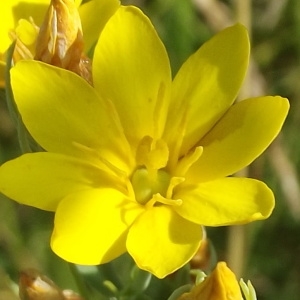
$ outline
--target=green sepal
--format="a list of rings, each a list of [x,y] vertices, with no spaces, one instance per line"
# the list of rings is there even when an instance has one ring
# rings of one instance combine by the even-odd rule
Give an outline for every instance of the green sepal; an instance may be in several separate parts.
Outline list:
[[[167,300],[177,300],[181,295],[185,293],[190,292],[190,291],[193,286],[194,285],[189,284],[185,284],[187,285],[184,285],[176,289],[170,296]]]
[[[11,83],[10,70],[12,66],[13,59],[13,55],[16,43],[14,42],[9,48],[7,52],[6,68],[5,77],[5,86],[6,100],[9,113],[16,127],[17,131],[19,144],[21,149],[22,153],[44,151],[36,142],[31,136],[23,123],[21,116],[18,110],[15,102],[12,88]]]
[[[124,289],[125,290],[121,291],[122,299],[151,299],[147,296],[143,294],[148,287],[151,281],[152,275],[148,272],[140,269],[135,265],[134,265],[131,271],[130,276],[130,280],[127,285]],[[145,298],[140,298],[143,296]]]
[[[118,290],[115,286],[113,282],[110,281],[106,275],[106,272],[99,272],[99,266],[84,266],[76,265],[69,263],[71,271],[76,282],[81,295],[86,299],[90,300],[96,300],[109,299],[113,298],[118,294]]]

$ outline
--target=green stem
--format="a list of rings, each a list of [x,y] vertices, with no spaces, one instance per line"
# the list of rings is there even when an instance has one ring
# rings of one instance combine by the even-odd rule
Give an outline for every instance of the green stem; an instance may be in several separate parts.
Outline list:
[[[112,282],[117,288],[119,290],[121,290],[123,286],[121,282],[114,269],[114,266],[110,263],[105,263],[107,264],[100,265],[97,267],[101,277],[106,280],[108,280]]]
[[[78,290],[80,294],[85,300],[89,300],[90,298],[90,293],[88,287],[85,282],[78,269],[75,264],[70,263],[68,264],[72,274],[77,286]]]

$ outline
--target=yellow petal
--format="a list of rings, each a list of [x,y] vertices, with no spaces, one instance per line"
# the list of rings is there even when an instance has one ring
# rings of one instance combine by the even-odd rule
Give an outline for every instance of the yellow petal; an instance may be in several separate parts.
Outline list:
[[[35,48],[35,42],[38,35],[39,29],[35,24],[25,19],[21,19],[20,21],[19,19],[18,25],[15,29],[15,34],[14,38],[16,38],[16,43],[14,49],[13,57],[13,61],[12,65],[16,63],[18,61],[22,59],[32,59],[34,58]]]
[[[96,42],[103,28],[108,20],[118,8],[121,3],[117,0],[94,0],[83,4],[79,8],[79,12],[81,19],[84,39],[85,49],[86,53],[91,50],[92,47]]]
[[[112,100],[118,111],[121,121],[131,145],[136,145],[144,136],[148,135],[155,138],[160,136],[164,126],[169,99],[169,88],[171,80],[171,75],[168,57],[165,49],[148,18],[137,8],[132,7],[120,7],[108,22],[101,34],[95,50],[93,65],[93,74],[95,87],[104,98]]]
[[[31,16],[33,18],[36,24],[41,24],[45,13],[49,4],[49,0],[29,0],[25,1],[15,0],[10,0],[8,1],[1,1],[0,6],[1,15],[0,38],[0,54],[5,52],[8,48],[11,43],[11,39],[9,37],[9,32],[17,26],[18,20],[23,19],[27,19],[28,21]]]
[[[128,229],[131,224],[138,215],[143,211],[143,207],[136,204],[136,202],[128,201],[124,195],[118,191],[113,189],[92,189],[69,195],[58,206],[55,217],[55,227],[51,241],[51,247],[56,254],[66,260],[73,263],[85,265],[93,265],[108,262],[117,257],[126,251],[125,242]]]
[[[206,43],[184,63],[175,78],[173,83],[172,90],[173,96],[165,133],[166,137],[171,144],[178,140],[178,131],[181,131],[181,119],[183,114],[187,121],[185,135],[182,146],[181,154],[185,154],[193,146],[197,143],[228,109],[235,99],[243,81],[248,64],[249,54],[249,42],[246,29],[242,25],[238,24],[222,31]]]
[[[246,178],[239,178],[231,177],[194,185],[186,185],[175,191],[174,198],[182,199],[182,205],[174,208],[182,217],[193,222],[207,226],[221,226],[248,223],[252,221],[264,219],[269,217],[274,207],[274,196],[271,190],[262,182],[257,180]]]
[[[11,71],[11,81],[14,93],[15,100],[25,125],[31,134],[42,147],[48,151],[62,153],[73,156],[84,157],[87,153],[96,156],[96,159],[103,158],[127,172],[131,157],[128,144],[119,125],[114,112],[110,105],[101,99],[95,90],[83,79],[71,72],[35,61],[20,61]]]
[[[270,144],[280,131],[289,109],[289,104],[286,98],[267,96],[269,97],[263,97],[248,99],[233,105],[223,118],[218,123],[199,143],[203,148],[203,153],[201,157],[189,170],[186,177],[188,181],[197,183],[227,176],[234,173],[248,165],[264,151]]]
[[[180,268],[190,260],[199,248],[202,236],[202,231],[201,227],[182,218],[175,213],[170,208],[163,206],[151,208],[141,215],[133,224],[129,231],[127,241],[127,249],[129,253],[133,258],[139,267],[152,273],[160,279]]]
[[[62,198],[71,193],[89,189],[94,186],[102,187],[111,186],[115,183],[105,172],[89,164],[73,158],[58,154],[42,152],[38,153],[26,154],[3,164],[0,168],[0,190],[3,194],[20,203],[36,207],[45,210],[55,211],[58,203]]]
[[[36,40],[37,34],[38,34],[37,30],[32,23],[25,19],[20,19],[16,28],[16,33],[17,35],[24,44],[29,46],[33,44]]]

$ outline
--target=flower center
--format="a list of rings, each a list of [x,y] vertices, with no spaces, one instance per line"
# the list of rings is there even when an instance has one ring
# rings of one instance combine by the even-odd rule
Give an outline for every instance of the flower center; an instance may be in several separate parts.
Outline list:
[[[174,188],[182,183],[185,179],[185,175],[188,170],[201,156],[203,148],[199,146],[178,161],[174,169],[170,173],[168,168],[169,152],[167,144],[161,139],[156,140],[149,136],[145,136],[140,142],[137,148],[136,155],[136,160],[138,167],[133,173],[131,177],[131,183],[133,191],[135,195],[135,199],[138,203],[150,207],[157,204],[178,205],[182,204],[182,199],[173,199],[173,194]]]
[[[147,168],[143,167],[138,169],[134,172],[131,180],[133,188],[135,195],[136,201],[141,204],[145,204],[152,199],[153,195],[158,194],[166,198],[167,191],[170,183],[171,176],[164,170],[155,170],[151,173]]]
[[[170,183],[171,178],[169,174],[164,168],[167,164],[169,155],[169,151],[167,146],[165,142],[160,139],[156,140],[149,136],[145,136],[140,142],[137,148],[136,156],[136,160],[138,167],[133,174],[131,180],[132,185],[135,195],[136,201],[141,204],[145,204],[152,199],[155,194],[159,194],[163,197],[165,197]]]

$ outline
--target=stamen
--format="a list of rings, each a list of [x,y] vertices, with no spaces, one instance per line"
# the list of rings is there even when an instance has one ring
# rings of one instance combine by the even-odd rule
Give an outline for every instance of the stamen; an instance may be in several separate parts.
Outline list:
[[[174,188],[181,183],[185,181],[185,178],[181,177],[172,177],[170,181],[170,183],[167,190],[166,197],[166,198],[171,199],[172,199],[173,193]]]
[[[189,169],[201,156],[203,152],[203,148],[202,146],[198,146],[190,153],[186,155],[179,160],[175,169],[174,174],[177,176],[185,176],[185,175]]]
[[[146,207],[146,208],[150,208],[154,206],[157,203],[165,204],[167,205],[174,206],[178,206],[182,205],[182,202],[184,202],[180,199],[169,199],[162,196],[161,194],[157,193],[158,194],[154,194],[151,200],[147,202]]]

